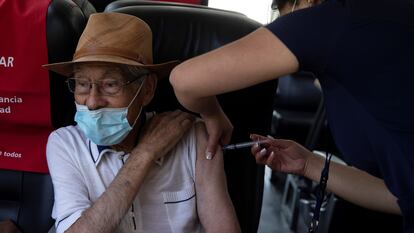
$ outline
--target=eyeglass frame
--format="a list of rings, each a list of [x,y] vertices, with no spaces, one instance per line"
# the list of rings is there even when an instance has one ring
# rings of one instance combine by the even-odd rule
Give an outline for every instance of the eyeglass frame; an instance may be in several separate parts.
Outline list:
[[[69,91],[74,94],[77,94],[76,91],[76,80],[87,80],[89,84],[89,89],[87,93],[78,94],[80,95],[85,95],[89,94],[93,84],[97,85],[100,91],[101,90],[103,90],[100,82],[104,81],[105,79],[103,80],[99,80],[98,82],[92,82],[88,79],[80,78],[75,78],[71,77],[67,79],[66,80],[66,81]],[[102,95],[107,96],[113,96],[117,94],[126,86],[133,83],[138,80],[139,80],[143,77],[148,75],[151,73],[147,70],[146,69],[144,73],[137,76],[133,80],[129,80],[125,82],[121,85],[119,87],[119,91],[118,89],[115,93],[111,94],[104,91],[103,92],[101,91]],[[75,86],[73,90],[71,88],[70,80],[74,80],[75,84],[74,83]],[[107,80],[117,80],[115,79],[106,79]]]

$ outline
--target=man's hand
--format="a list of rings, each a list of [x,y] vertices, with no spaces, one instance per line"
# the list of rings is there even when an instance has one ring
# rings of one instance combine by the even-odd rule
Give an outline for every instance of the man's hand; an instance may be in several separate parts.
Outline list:
[[[131,154],[145,154],[150,155],[152,160],[155,160],[167,154],[178,142],[187,131],[192,127],[196,117],[188,113],[177,110],[173,112],[167,112],[155,115],[145,126],[140,136],[139,142],[133,150]]]

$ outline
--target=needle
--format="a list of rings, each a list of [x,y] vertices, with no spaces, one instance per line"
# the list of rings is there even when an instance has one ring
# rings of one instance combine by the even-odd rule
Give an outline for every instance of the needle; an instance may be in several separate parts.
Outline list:
[[[255,144],[257,144],[259,145],[264,142],[269,141],[267,140],[262,140],[260,141],[254,141],[238,143],[226,145],[221,148],[224,150],[231,150],[243,148],[250,147]]]

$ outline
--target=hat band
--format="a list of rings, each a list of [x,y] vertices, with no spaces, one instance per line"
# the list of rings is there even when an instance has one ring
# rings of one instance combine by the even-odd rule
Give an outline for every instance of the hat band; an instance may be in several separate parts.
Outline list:
[[[116,56],[132,60],[141,63],[139,60],[140,60],[141,56],[140,54],[133,53],[129,51],[115,48],[101,47],[87,47],[89,48],[84,48],[76,51],[73,57],[73,60],[76,60],[86,56],[97,55],[107,55]]]

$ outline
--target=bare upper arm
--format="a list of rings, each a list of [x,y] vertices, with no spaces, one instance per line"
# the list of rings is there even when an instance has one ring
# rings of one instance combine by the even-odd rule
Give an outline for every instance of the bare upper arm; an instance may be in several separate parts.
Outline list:
[[[205,151],[207,144],[207,132],[205,126],[203,122],[197,122],[195,128],[196,126],[197,148],[196,173],[196,182],[203,186],[205,182],[213,182],[218,185],[224,185],[220,183],[225,181],[224,167],[223,160],[222,151],[218,150],[216,154],[217,158],[215,157],[211,160],[207,160],[205,157]]]
[[[186,61],[175,68],[171,75],[170,80],[176,91],[188,94],[194,97],[203,97],[215,95],[240,89],[273,79],[277,78],[283,75],[296,72],[299,67],[298,60],[285,44],[266,28],[263,27],[242,38],[212,51]]]
[[[197,145],[196,175],[196,185],[197,209],[200,220],[206,232],[224,232],[229,233],[236,232],[240,232],[239,226],[235,212],[230,198],[228,194],[222,153],[220,148],[212,160],[207,160],[205,157],[205,151],[207,143],[207,133],[203,122],[198,122],[196,125]]]

